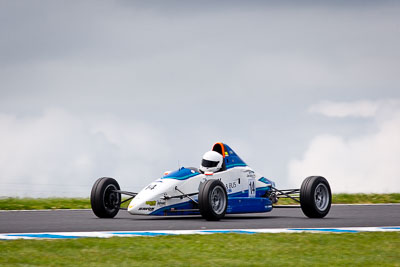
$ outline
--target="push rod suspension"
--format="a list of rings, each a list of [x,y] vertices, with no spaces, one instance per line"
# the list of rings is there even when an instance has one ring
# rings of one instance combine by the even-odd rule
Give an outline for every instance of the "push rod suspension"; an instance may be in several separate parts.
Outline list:
[[[281,194],[286,196],[286,197],[290,198],[299,203],[300,203],[300,201],[294,197],[290,196],[289,193],[285,192],[287,190],[280,190],[273,187],[272,188],[272,189]],[[297,190],[296,188],[295,190],[291,190],[293,191]],[[293,192],[296,193],[298,192]]]
[[[119,193],[121,194],[128,195],[134,197],[139,193],[128,192],[128,191],[117,190],[113,190],[113,192]]]
[[[190,196],[190,195],[194,195],[192,194],[186,194],[179,189],[178,188],[176,185],[175,190],[176,190],[182,194],[182,197],[186,197],[188,198],[197,204],[199,203]]]

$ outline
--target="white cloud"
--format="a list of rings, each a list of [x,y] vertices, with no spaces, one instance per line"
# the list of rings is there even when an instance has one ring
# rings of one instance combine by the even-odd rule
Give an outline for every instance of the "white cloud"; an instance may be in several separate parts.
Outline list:
[[[97,178],[105,176],[116,178],[124,190],[137,192],[150,182],[161,177],[162,173],[166,170],[176,169],[181,166],[198,166],[202,155],[216,141],[240,141],[233,138],[223,140],[224,131],[219,128],[201,124],[192,127],[186,122],[182,120],[182,127],[170,126],[156,126],[147,121],[115,116],[109,113],[100,113],[88,115],[77,114],[59,108],[47,109],[39,115],[21,116],[0,113],[0,196],[39,197],[72,197],[76,196],[85,197],[89,196],[92,185]],[[236,151],[246,151],[246,142],[232,142]]]
[[[379,193],[400,192],[400,106],[399,101],[393,100],[371,102],[361,101],[342,103],[330,102],[329,106],[325,103],[316,105],[311,108],[317,111],[317,107],[328,107],[326,111],[322,108],[318,109],[323,115],[332,116],[371,116],[371,123],[377,130],[372,133],[365,133],[355,137],[351,137],[332,135],[321,135],[314,138],[301,159],[292,160],[289,165],[290,180],[299,185],[306,176],[315,175],[325,176],[330,181],[333,192],[375,192]]]
[[[79,117],[60,109],[48,109],[41,116],[27,117],[17,117],[12,115],[0,114],[0,196],[87,196],[95,179],[102,176],[117,177],[121,184],[131,186],[130,190],[137,190],[153,179],[154,169],[159,170],[158,162],[168,154],[169,150],[164,144],[158,130],[140,121],[123,121],[112,116],[94,117]]]

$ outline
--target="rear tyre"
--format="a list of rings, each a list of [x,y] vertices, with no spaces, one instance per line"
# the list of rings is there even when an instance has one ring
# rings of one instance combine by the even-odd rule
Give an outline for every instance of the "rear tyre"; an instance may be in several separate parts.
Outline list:
[[[300,191],[300,200],[301,208],[303,212],[307,217],[312,218],[322,218],[326,216],[330,210],[332,198],[331,191],[328,181],[324,177],[318,176],[310,176],[304,180],[301,186]]]
[[[115,179],[107,177],[103,177],[98,179],[95,183],[92,188],[91,195],[91,204],[92,210],[97,217],[102,218],[111,218],[115,217],[119,210],[121,202],[121,194],[113,191],[116,190],[120,190],[119,184]]]
[[[199,197],[198,199],[200,212],[203,218],[209,221],[217,221],[224,217],[226,212],[228,200],[227,193],[224,184],[219,180],[207,180],[200,188],[199,193]]]

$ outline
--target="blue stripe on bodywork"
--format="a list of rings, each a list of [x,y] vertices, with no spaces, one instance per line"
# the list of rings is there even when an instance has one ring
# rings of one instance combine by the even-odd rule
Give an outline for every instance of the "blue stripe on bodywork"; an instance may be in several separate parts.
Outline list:
[[[228,201],[227,214],[234,213],[243,213],[266,212],[272,210],[272,205],[270,199],[262,197],[269,189],[269,187],[256,188],[256,198],[248,198],[248,190],[244,190],[236,193],[228,194]],[[200,214],[199,211],[186,211],[184,210],[194,209],[196,208],[196,204],[189,200],[185,202],[166,206],[158,209],[148,215],[161,216],[188,215],[196,215]],[[193,197],[197,200],[197,195]],[[175,209],[175,211],[171,211],[171,209]]]
[[[272,182],[267,179],[268,178],[262,177],[259,179],[257,180],[266,184],[270,184],[271,186]]]
[[[191,200],[186,202],[166,206],[158,209],[149,214],[151,215],[162,216],[168,215],[166,216],[181,215],[193,215],[200,214],[199,211],[179,211],[181,210],[194,209],[194,204]],[[170,211],[172,208],[177,210],[173,211]]]
[[[256,197],[262,197],[266,192],[270,190],[270,187],[258,187],[260,188],[256,188]],[[248,197],[248,191],[247,189],[245,190],[230,194],[228,194],[228,197]]]
[[[199,175],[200,173],[197,172],[190,169],[188,169],[183,167],[178,170],[172,172],[167,175],[163,176],[162,179],[168,179],[185,180],[195,176]]]
[[[264,177],[260,177],[262,178],[258,179],[258,181],[263,182],[263,183],[273,185],[271,186],[275,187],[275,183],[272,181]]]
[[[235,167],[243,167],[248,166],[244,163],[238,163],[234,164],[227,164],[226,167],[228,169]]]

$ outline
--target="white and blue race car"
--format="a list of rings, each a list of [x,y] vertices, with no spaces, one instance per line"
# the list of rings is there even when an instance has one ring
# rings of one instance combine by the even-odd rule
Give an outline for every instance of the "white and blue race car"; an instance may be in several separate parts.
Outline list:
[[[303,181],[300,189],[290,189],[280,190],[276,188],[274,182],[256,172],[243,161],[228,145],[221,143],[215,143],[212,148],[212,153],[221,157],[220,166],[216,172],[217,161],[203,159],[200,169],[192,167],[182,167],[175,171],[165,172],[163,176],[147,186],[138,193],[129,192],[121,190],[118,183],[115,179],[107,177],[99,178],[92,187],[91,196],[91,206],[95,215],[101,218],[114,218],[121,208],[121,204],[130,201],[127,210],[132,215],[200,215],[207,220],[219,220],[228,214],[268,212],[280,206],[276,205],[280,198],[291,198],[297,202],[306,216],[312,218],[323,218],[328,214],[331,204],[331,191],[328,181],[320,176],[310,176]],[[122,200],[121,195],[127,195],[128,199]]]

